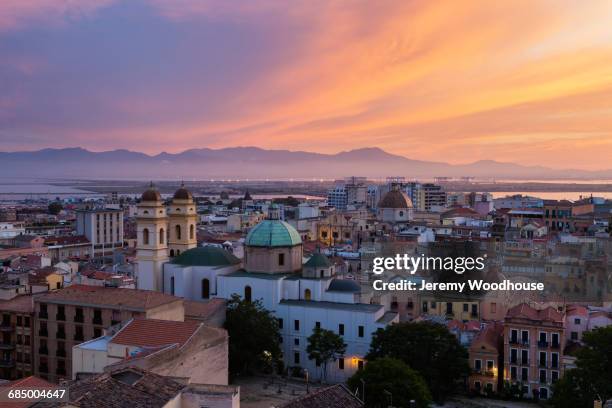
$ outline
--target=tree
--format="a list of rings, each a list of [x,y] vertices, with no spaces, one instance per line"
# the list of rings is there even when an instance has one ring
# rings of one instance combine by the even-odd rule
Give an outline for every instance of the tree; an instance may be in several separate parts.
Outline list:
[[[231,374],[247,374],[257,370],[271,370],[278,364],[281,354],[278,321],[272,314],[263,307],[260,301],[248,301],[243,299],[238,295],[234,294],[228,303],[225,327],[229,335],[229,366]]]
[[[379,329],[374,335],[371,343],[370,350],[366,358],[369,361],[384,357],[389,357],[399,359],[423,376],[435,401],[441,402],[457,388],[460,379],[465,378],[469,373],[469,367],[467,359],[467,350],[459,343],[457,339],[445,326],[428,322],[419,322],[417,323],[401,323],[388,326],[384,329]]]
[[[57,201],[53,201],[55,202],[51,202],[48,206],[48,213],[52,215],[56,215],[58,214],[62,211],[63,207],[61,203]]]
[[[322,366],[322,379],[325,380],[327,373],[327,365],[330,361],[334,361],[339,357],[344,355],[347,345],[344,343],[343,338],[332,331],[315,327],[311,336],[309,336],[307,350],[309,359],[314,360],[317,364]]]
[[[600,398],[604,401],[612,398],[612,325],[595,329],[584,333],[583,338],[584,345],[576,353],[576,364],[577,368],[566,371],[564,377],[555,384],[553,390],[553,405],[562,408],[571,406],[575,407],[592,406],[593,401]]]
[[[297,207],[299,204],[299,200],[291,196],[289,196],[285,198],[277,198],[273,199],[273,203],[278,204],[282,204],[286,206]]]
[[[411,399],[415,401],[418,408],[428,407],[432,399],[424,379],[414,370],[398,359],[384,357],[367,363],[364,369],[360,370],[348,380],[348,385],[351,391],[358,390],[363,397],[363,387],[365,387],[365,407],[384,407],[392,405],[399,407],[409,407]]]

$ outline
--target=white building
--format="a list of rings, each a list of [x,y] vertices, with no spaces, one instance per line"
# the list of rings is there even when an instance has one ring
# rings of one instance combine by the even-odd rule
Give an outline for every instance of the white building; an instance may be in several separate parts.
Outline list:
[[[123,210],[100,208],[78,210],[76,213],[76,234],[85,236],[91,244],[91,249],[94,256],[103,256],[112,255],[114,249],[123,247],[124,234],[123,231]]]
[[[15,237],[19,235],[25,234],[26,230],[25,231],[24,223],[20,222],[0,222],[0,239],[10,239]]]
[[[187,250],[170,261],[166,260],[161,264],[162,278],[158,290],[200,302],[213,297],[229,299],[236,294],[248,300],[261,300],[263,306],[277,317],[281,328],[284,362],[287,367],[306,368],[313,379],[320,378],[322,367],[317,367],[314,361],[308,360],[307,339],[316,327],[331,330],[343,337],[347,347],[346,354],[327,367],[327,381],[339,382],[344,381],[363,365],[365,356],[369,349],[372,335],[377,329],[399,320],[398,313],[386,312],[383,305],[369,303],[370,296],[362,294],[360,285],[353,281],[337,279],[332,265],[324,255],[316,254],[304,264],[301,236],[293,227],[278,218],[278,214],[272,208],[269,219],[263,221],[251,230],[245,241],[244,268],[240,261],[224,249],[211,246]]]

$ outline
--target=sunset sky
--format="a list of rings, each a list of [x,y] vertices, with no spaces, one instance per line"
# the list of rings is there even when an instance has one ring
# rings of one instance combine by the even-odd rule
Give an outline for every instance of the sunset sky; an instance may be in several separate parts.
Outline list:
[[[332,153],[371,145],[415,159],[464,163],[485,159],[561,168],[612,169],[612,1],[423,1],[243,0],[1,0],[0,5],[0,151],[79,146],[95,151],[122,148],[152,153],[203,147],[251,146]]]

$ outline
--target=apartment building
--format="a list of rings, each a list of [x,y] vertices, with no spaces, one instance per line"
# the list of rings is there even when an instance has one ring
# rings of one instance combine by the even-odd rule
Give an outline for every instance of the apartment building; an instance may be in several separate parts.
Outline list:
[[[72,359],[71,352],[73,346],[103,335],[106,328],[136,318],[148,318],[180,321],[184,321],[184,307],[182,298],[156,292],[132,289],[74,285],[57,291],[35,296],[34,301],[35,316],[34,321],[34,374],[53,382],[71,378]]]
[[[503,325],[497,321],[486,325],[472,342],[468,348],[471,370],[469,381],[469,390],[477,394],[488,394],[497,393],[502,384],[503,362]]]
[[[123,247],[124,234],[123,233],[123,210],[98,208],[92,209],[85,209],[76,211],[76,234],[85,236],[90,242],[92,251],[95,256],[107,256],[112,255],[114,249]]]
[[[0,378],[6,380],[12,380],[31,375],[33,371],[32,369],[33,349],[32,328],[33,322],[33,303],[31,295],[19,295],[10,299],[0,300],[0,313],[2,314],[0,326]]]
[[[550,399],[552,384],[562,376],[562,365],[563,349],[565,341],[564,334],[564,316],[554,308],[550,307],[540,310],[534,308],[525,303],[510,308],[504,320],[504,379],[514,384],[520,384],[524,395],[528,397],[536,397],[540,399]]]

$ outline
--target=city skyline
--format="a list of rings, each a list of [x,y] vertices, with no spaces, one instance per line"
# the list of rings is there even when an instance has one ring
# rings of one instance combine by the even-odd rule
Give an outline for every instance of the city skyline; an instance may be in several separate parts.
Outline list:
[[[186,0],[175,2],[102,0],[58,1],[8,1],[0,5],[0,68],[0,151],[9,151],[80,146],[97,152],[122,148],[154,154],[164,151],[175,153],[191,148],[245,146],[330,153],[375,146],[392,153],[421,160],[467,163],[485,159],[555,168],[608,169],[612,125],[607,104],[612,92],[610,26],[612,6],[603,2],[575,3],[532,2],[517,8],[516,4],[437,4],[425,2],[353,3],[295,2],[290,9],[271,1],[230,3]]]

